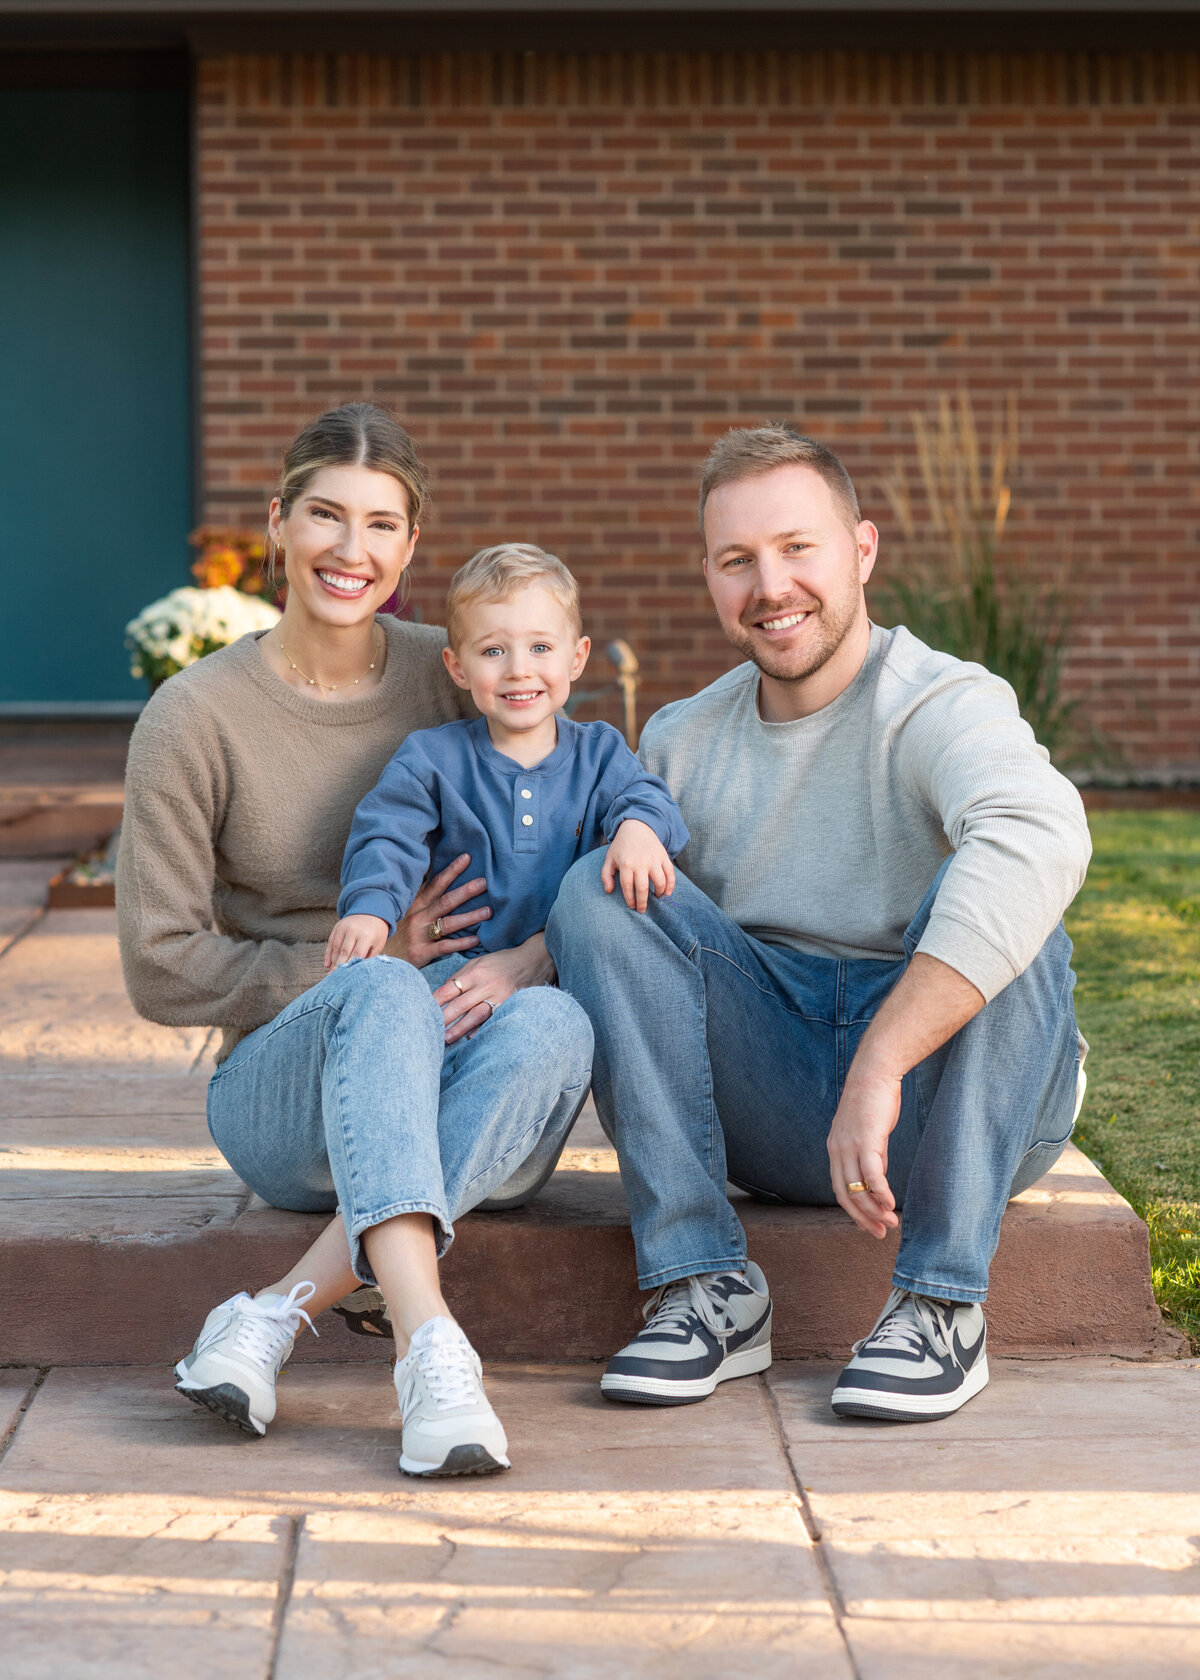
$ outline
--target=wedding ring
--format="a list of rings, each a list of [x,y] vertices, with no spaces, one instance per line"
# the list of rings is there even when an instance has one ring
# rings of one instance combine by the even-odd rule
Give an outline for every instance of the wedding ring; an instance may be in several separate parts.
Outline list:
[[[460,994],[461,994],[466,990],[459,981],[456,976],[451,976],[451,980]]]
[[[852,1193],[869,1192],[869,1185],[861,1181],[854,1181],[847,1184],[848,1191]]]
[[[429,937],[430,941],[435,942],[439,941],[444,937],[444,933],[442,925],[442,920],[439,916],[430,926],[429,931]]]
[[[486,1004],[489,1009],[489,1019],[491,1018],[491,1014],[494,1014],[494,1005],[490,999],[483,999],[482,1002]]]

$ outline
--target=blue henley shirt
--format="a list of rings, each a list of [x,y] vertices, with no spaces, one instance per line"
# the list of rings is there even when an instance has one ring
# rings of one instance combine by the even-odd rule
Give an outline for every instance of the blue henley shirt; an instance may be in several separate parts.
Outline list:
[[[665,783],[642,767],[616,729],[602,721],[580,724],[559,715],[557,746],[542,762],[527,770],[494,748],[482,717],[411,733],[390,761],[375,788],[358,805],[344,855],[338,915],[369,913],[384,919],[392,932],[424,881],[466,852],[472,860],[465,878],[486,877],[488,891],[472,905],[490,904],[493,916],[476,927],[481,943],[470,954],[511,948],[543,929],[565,873],[580,857],[611,840],[622,821],[633,817],[651,827],[672,857],[688,843],[688,831]]]

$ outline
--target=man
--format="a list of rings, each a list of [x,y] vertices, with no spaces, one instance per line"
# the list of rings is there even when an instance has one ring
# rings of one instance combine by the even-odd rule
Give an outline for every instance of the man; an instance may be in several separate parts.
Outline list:
[[[687,1402],[770,1362],[770,1296],[725,1192],[727,1178],[761,1199],[841,1208],[877,1239],[904,1219],[890,1298],[839,1379],[831,1400],[837,1413],[915,1422],[950,1415],[988,1382],[982,1302],[1006,1200],[1053,1165],[1072,1131],[1083,1079],[1063,913],[1083,881],[1091,846],[1080,799],[1021,720],[1011,688],[991,674],[868,621],[864,593],[879,543],[840,460],[817,442],[775,425],[726,433],[709,454],[699,491],[704,573],[722,629],[748,661],[694,696],[663,708],[644,729],[641,758],[675,793],[692,838],[678,859],[678,887],[639,917],[601,889],[599,857],[582,860],[566,879],[546,933],[562,985],[584,1004],[596,1032],[594,1087],[600,1118],[615,1142],[630,1204],[641,1287],[654,1290],[643,1331],[608,1364],[601,1386],[609,1398],[660,1405]]]

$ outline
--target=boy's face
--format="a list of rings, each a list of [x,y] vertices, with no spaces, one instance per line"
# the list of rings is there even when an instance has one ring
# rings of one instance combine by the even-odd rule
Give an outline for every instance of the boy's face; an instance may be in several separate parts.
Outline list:
[[[530,732],[545,724],[568,699],[571,684],[582,674],[590,649],[590,639],[578,636],[566,613],[550,590],[534,581],[504,600],[479,601],[462,612],[459,645],[444,650],[445,663],[455,683],[471,692],[474,702],[491,725],[513,735]]]

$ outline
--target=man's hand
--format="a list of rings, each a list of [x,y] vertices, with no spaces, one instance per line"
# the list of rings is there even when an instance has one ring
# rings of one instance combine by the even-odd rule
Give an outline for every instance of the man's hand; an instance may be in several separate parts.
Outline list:
[[[970,981],[937,958],[917,952],[865,1032],[849,1070],[828,1139],[832,1183],[838,1202],[861,1228],[879,1238],[898,1225],[894,1197],[887,1180],[888,1140],[900,1117],[902,1077],[955,1034],[984,1007],[984,997]]]
[[[894,1199],[887,1180],[888,1140],[900,1116],[901,1079],[868,1073],[857,1075],[857,1058],[848,1075],[827,1142],[832,1180],[836,1200],[862,1229],[879,1238],[898,1225]],[[865,1189],[851,1191],[850,1184],[866,1185]]]
[[[609,847],[602,870],[602,880],[606,893],[613,892],[618,877],[627,907],[644,913],[648,905],[649,889],[652,884],[659,897],[669,896],[675,888],[675,872],[669,855],[652,828],[639,820],[631,818],[621,822]]]
[[[327,970],[346,963],[355,957],[369,958],[381,953],[389,937],[388,923],[381,918],[368,914],[353,914],[339,920],[331,931],[324,956],[324,965]]]
[[[520,946],[482,955],[466,963],[432,995],[442,1009],[446,1024],[445,1041],[448,1045],[471,1035],[485,1025],[500,1005],[517,990],[527,986],[552,984],[555,977],[554,966],[547,953],[543,934],[537,933]]]

